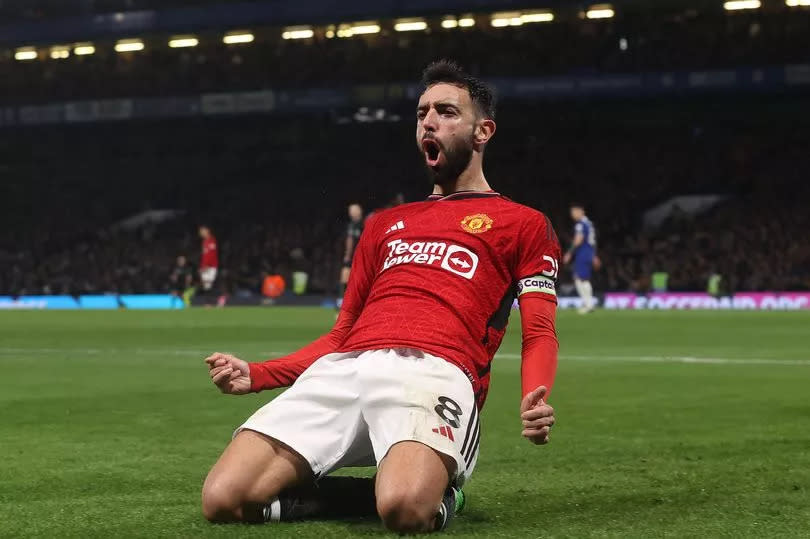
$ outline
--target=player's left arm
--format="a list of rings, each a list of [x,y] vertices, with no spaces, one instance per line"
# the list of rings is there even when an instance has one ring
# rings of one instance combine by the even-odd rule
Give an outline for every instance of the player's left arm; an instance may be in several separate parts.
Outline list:
[[[558,343],[555,327],[557,301],[556,286],[561,251],[556,234],[547,218],[541,214],[536,214],[533,219],[527,219],[519,237],[518,256],[515,272],[518,279],[518,298],[521,314],[522,344],[521,362],[522,398],[520,410],[523,427],[522,435],[537,445],[548,443],[550,429],[555,420],[553,408],[546,402],[555,378],[558,359]]]
[[[555,326],[556,302],[543,297],[537,292],[529,292],[519,298],[520,304],[522,335],[521,372],[522,398],[520,410],[523,428],[522,435],[537,445],[548,443],[550,430],[555,421],[553,408],[546,402],[554,383],[558,361],[558,343]]]

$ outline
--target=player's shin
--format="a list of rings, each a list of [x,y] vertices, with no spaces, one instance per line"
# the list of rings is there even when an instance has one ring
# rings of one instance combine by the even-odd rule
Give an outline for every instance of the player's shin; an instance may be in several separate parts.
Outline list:
[[[577,278],[575,278],[574,281],[574,285],[578,295],[583,301],[584,302],[584,296],[583,283],[585,282]],[[584,303],[583,304],[584,307]]]
[[[368,517],[376,515],[376,508],[373,478],[333,477],[325,477],[312,487],[288,489],[272,499],[263,507],[264,522],[282,522],[312,519],[335,519]]]

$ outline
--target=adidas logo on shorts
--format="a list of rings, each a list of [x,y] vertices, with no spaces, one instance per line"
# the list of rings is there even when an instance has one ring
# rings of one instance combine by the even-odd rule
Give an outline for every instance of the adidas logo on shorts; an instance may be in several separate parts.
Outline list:
[[[445,437],[454,442],[454,436],[450,427],[444,426],[432,429],[433,432]]]

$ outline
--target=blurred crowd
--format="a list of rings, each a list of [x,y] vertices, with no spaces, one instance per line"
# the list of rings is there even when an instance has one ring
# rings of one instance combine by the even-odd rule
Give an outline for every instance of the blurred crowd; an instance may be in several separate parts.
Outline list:
[[[335,85],[414,81],[426,63],[439,57],[454,57],[474,74],[484,77],[570,75],[600,73],[690,70],[793,64],[810,61],[810,10],[783,12],[662,16],[657,13],[611,21],[568,20],[551,23],[493,29],[484,15],[474,28],[401,33],[385,30],[377,35],[327,39],[321,32],[309,40],[281,40],[281,28],[255,29],[256,41],[246,45],[228,46],[221,43],[221,32],[201,32],[201,46],[191,49],[168,49],[166,36],[146,37],[144,52],[115,54],[111,43],[97,43],[96,55],[17,63],[10,55],[0,59],[0,103],[34,103],[70,99],[179,95],[224,91],[303,88]]]
[[[0,156],[9,203],[0,218],[0,294],[168,291],[175,257],[185,254],[195,264],[199,256],[198,224],[210,225],[220,244],[220,289],[230,294],[258,293],[264,275],[306,271],[311,292],[333,293],[339,276],[347,204],[357,200],[368,210],[384,206],[397,191],[412,201],[424,197],[431,190],[412,142],[411,122],[337,125],[328,118],[258,117],[130,123],[19,130],[0,133]],[[499,114],[499,131],[487,153],[485,169],[491,184],[505,195],[548,213],[566,249],[573,227],[566,213],[570,201],[583,201],[598,230],[598,251],[605,267],[595,277],[598,290],[649,291],[653,272],[667,272],[670,290],[705,290],[710,274],[721,274],[723,291],[810,289],[809,189],[805,177],[810,149],[809,127],[777,125],[776,107],[759,101],[767,122],[753,126],[735,126],[718,112],[724,107],[713,100],[700,109],[688,104],[557,104],[552,107],[505,105]],[[724,194],[724,201],[702,215],[677,214],[658,228],[644,227],[642,212],[676,195]],[[127,231],[116,223],[151,208],[181,210],[176,219]],[[731,115],[752,104],[726,104]]]

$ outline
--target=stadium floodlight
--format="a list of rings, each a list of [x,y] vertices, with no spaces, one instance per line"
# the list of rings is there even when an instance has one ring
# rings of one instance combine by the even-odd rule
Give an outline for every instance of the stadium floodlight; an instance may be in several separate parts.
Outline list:
[[[314,37],[314,32],[311,26],[292,26],[284,29],[282,35],[282,39],[288,40],[303,39],[308,39]]]
[[[724,3],[724,7],[727,11],[759,9],[761,6],[761,0],[729,0]]]
[[[230,32],[224,36],[223,41],[226,44],[240,44],[249,43],[253,42],[255,38],[253,34],[249,32],[245,31],[238,31],[234,32]]]
[[[400,19],[395,22],[394,28],[396,32],[419,31],[426,30],[428,26],[427,23],[424,19]]]
[[[169,44],[169,48],[180,48],[195,47],[199,45],[199,41],[196,37],[192,36],[175,36],[170,39]]]
[[[378,23],[371,21],[366,21],[364,22],[359,22],[351,24],[343,24],[339,25],[336,35],[341,38],[347,38],[355,35],[380,33],[381,29]]]
[[[789,7],[810,7],[810,0],[786,0],[785,4]]]
[[[91,55],[95,53],[95,46],[91,43],[77,43],[74,47],[73,53],[78,56],[87,55]]]
[[[352,35],[367,34],[372,34],[379,33],[381,30],[380,26],[376,23],[372,22],[364,22],[362,23],[357,23],[351,26]]]
[[[611,4],[598,4],[592,6],[586,11],[585,16],[589,19],[603,19],[612,18],[615,16],[615,12]]]
[[[124,39],[117,42],[114,48],[116,52],[122,53],[127,52],[134,52],[143,50],[145,47],[143,42],[139,39]]]
[[[541,11],[537,12],[529,12],[521,14],[521,19],[523,23],[533,23],[550,22],[554,20],[554,14],[549,11]]]
[[[524,22],[519,12],[503,12],[493,14],[491,20],[491,25],[494,27],[520,26]]]
[[[467,28],[475,26],[475,19],[470,15],[466,15],[468,16],[464,16],[458,20],[458,26],[463,28]]]
[[[38,53],[35,47],[21,47],[15,50],[15,60],[22,61],[27,61],[34,60],[38,58]]]
[[[57,45],[51,47],[50,52],[50,59],[67,59],[70,55],[70,47],[66,45]]]
[[[446,17],[442,20],[441,25],[441,27],[447,29],[451,29],[456,28],[460,25],[457,19],[453,17]]]

